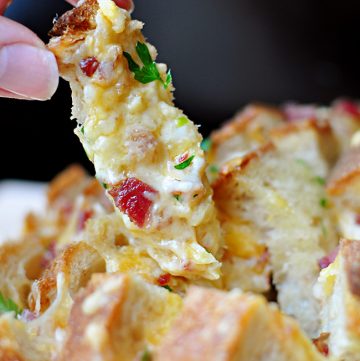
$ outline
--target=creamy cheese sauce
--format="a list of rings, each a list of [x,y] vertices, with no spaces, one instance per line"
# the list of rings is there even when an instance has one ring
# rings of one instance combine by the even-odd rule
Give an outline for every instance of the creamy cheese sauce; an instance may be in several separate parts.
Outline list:
[[[153,196],[150,216],[143,230],[130,221],[129,216],[119,211],[125,226],[130,232],[129,237],[139,243],[152,255],[156,254],[155,258],[161,267],[169,272],[187,277],[203,277],[213,279],[219,277],[220,263],[215,259],[221,247],[220,227],[216,218],[214,205],[211,196],[212,192],[206,178],[204,154],[200,147],[201,137],[196,126],[190,120],[179,126],[178,119],[184,116],[183,112],[173,105],[171,87],[166,90],[160,81],[153,81],[147,84],[135,80],[122,51],[129,52],[137,63],[142,64],[134,48],[137,42],[145,42],[141,32],[143,23],[131,20],[128,12],[118,7],[110,0],[100,0],[99,4],[100,8],[96,16],[96,29],[88,33],[85,40],[76,47],[74,52],[64,61],[75,65],[76,77],[80,85],[72,84],[73,89],[82,90],[82,101],[78,115],[79,127],[76,132],[83,144],[89,158],[93,161],[98,179],[109,186],[118,184],[127,178],[137,178],[157,191]],[[85,75],[78,65],[81,60],[94,56],[100,63],[98,69],[91,78]],[[175,168],[184,155],[194,157],[188,166],[180,170]],[[157,67],[162,78],[166,77],[166,65],[158,63]],[[156,57],[156,49],[147,43],[152,59]],[[156,251],[149,250],[155,246]]]

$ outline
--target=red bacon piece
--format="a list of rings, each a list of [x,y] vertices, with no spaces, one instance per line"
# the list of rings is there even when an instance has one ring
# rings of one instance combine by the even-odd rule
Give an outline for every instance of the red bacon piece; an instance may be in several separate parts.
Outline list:
[[[140,228],[144,226],[149,214],[149,211],[153,203],[152,196],[158,192],[147,184],[136,178],[127,178],[118,185],[113,186],[108,192],[114,200],[116,207],[118,208],[129,217],[132,222],[136,224]]]
[[[320,269],[323,269],[327,267],[332,263],[333,263],[338,253],[339,249],[339,247],[336,247],[334,250],[327,255],[321,258],[318,262]]]
[[[80,67],[82,71],[86,76],[90,77],[94,76],[93,75],[96,71],[100,63],[98,61],[95,57],[89,57],[80,61]]]

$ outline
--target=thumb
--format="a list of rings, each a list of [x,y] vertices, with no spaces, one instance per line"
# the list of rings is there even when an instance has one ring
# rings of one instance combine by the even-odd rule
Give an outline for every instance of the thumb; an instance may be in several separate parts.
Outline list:
[[[57,88],[59,75],[56,60],[53,54],[47,50],[45,46],[39,38],[27,28],[13,21],[0,16],[0,97],[10,97],[14,98],[43,100],[48,99],[53,95]]]

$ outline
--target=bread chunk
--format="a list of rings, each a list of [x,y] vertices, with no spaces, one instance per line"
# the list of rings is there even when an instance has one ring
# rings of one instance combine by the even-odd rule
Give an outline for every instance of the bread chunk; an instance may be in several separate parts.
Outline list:
[[[322,270],[315,288],[315,293],[321,302],[321,332],[329,334],[328,343],[329,355],[337,359],[345,361],[358,361],[360,353],[360,242],[343,239],[340,243],[339,252],[334,262]]]
[[[272,271],[274,283],[278,291],[278,300],[281,308],[284,312],[297,318],[308,335],[317,336],[319,321],[318,315],[319,309],[318,304],[312,294],[312,289],[319,272],[318,260],[336,246],[336,232],[328,213],[329,211],[321,201],[326,198],[324,185],[317,182],[315,173],[311,166],[299,160],[289,152],[283,152],[272,145],[268,146],[247,155],[236,163],[223,167],[223,171],[214,187],[214,197],[223,225],[230,222],[240,230],[237,238],[225,231],[224,238],[231,254],[235,250],[249,249],[260,250],[266,248],[269,253],[268,262]],[[238,257],[243,258],[245,254],[238,253]],[[227,239],[232,236],[230,243]]]
[[[118,214],[130,235],[129,242],[146,250],[165,272],[191,279],[203,278],[212,280],[220,278],[220,263],[217,259],[222,255],[222,239],[210,188],[205,172],[204,154],[200,147],[201,137],[197,128],[173,103],[171,79],[164,64],[155,64],[156,49],[146,42],[141,32],[143,23],[131,19],[130,13],[119,7],[112,0],[84,0],[76,9],[60,18],[55,26],[49,48],[56,55],[62,76],[71,83],[73,101],[73,116],[79,121],[76,131],[90,160],[94,163],[97,178],[106,186],[109,197],[115,204]],[[156,79],[145,79],[138,74],[147,66],[152,68],[152,74],[158,74]]]
[[[148,284],[139,278],[118,274],[110,274],[106,275],[96,275],[88,285],[77,297],[71,312],[65,345],[60,356],[59,361],[91,360],[96,361],[127,361],[140,360],[142,355],[146,350],[159,344],[172,323],[173,319],[180,311],[182,302],[180,297],[164,288]]]
[[[184,308],[179,317],[172,327],[161,346],[156,350],[153,359],[157,361],[180,361],[184,360],[193,361],[203,360],[212,361],[273,361],[288,361],[297,360],[301,361],[324,360],[312,344],[302,332],[295,321],[281,313],[275,306],[267,304],[264,297],[244,294],[235,289],[229,293],[208,289],[194,288],[190,289],[184,301]]]

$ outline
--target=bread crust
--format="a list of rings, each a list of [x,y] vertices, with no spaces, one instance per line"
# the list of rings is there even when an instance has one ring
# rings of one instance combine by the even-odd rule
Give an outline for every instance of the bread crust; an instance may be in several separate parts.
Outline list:
[[[55,37],[69,35],[74,35],[91,30],[95,28],[94,18],[99,6],[97,0],[85,0],[87,1],[82,1],[80,5],[62,15],[54,24],[52,29],[49,33],[49,37]]]
[[[335,196],[341,194],[345,192],[348,185],[356,178],[360,175],[360,146],[349,149],[340,159],[332,171],[332,172],[327,183],[327,190],[330,194]]]

